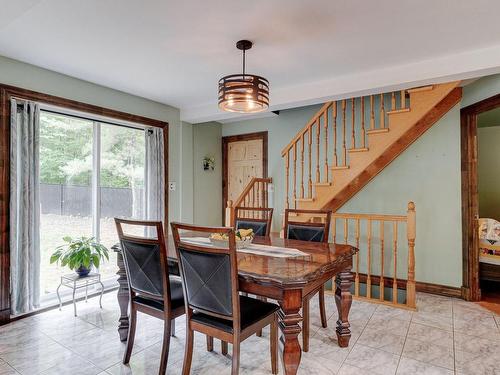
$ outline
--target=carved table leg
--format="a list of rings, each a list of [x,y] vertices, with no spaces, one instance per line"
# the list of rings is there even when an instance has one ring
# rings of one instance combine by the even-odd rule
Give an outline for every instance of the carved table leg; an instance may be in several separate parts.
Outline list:
[[[279,324],[282,334],[280,338],[280,352],[285,375],[293,375],[297,374],[301,358],[302,351],[299,343],[298,336],[302,330],[299,324],[303,319],[299,313],[302,306],[302,295],[301,290],[285,290],[283,299],[280,303],[279,318]]]
[[[118,330],[119,335],[121,341],[126,341],[128,336],[129,324],[128,310],[129,304],[129,291],[127,278],[123,258],[121,253],[117,251],[117,264],[119,269],[117,273],[119,286],[117,297],[120,310],[120,314]]]
[[[348,347],[351,335],[349,327],[348,316],[352,302],[352,296],[350,292],[353,276],[349,269],[338,274],[335,281],[336,286],[335,297],[338,313],[338,317],[336,330],[339,347]]]

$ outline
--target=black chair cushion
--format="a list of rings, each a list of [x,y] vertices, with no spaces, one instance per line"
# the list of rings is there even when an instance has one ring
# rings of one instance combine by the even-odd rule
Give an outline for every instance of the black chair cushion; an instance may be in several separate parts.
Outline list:
[[[163,297],[163,292],[162,271],[160,261],[160,247],[156,244],[148,244],[138,243],[128,240],[121,240],[121,246],[128,278],[132,289],[138,293],[143,292],[151,294],[160,298]]]
[[[171,304],[171,308],[176,310],[176,308],[184,305],[184,300],[183,296],[182,283],[180,277],[174,276],[170,276],[170,282]],[[148,306],[156,309],[162,311],[164,310],[164,305],[163,301],[149,298],[139,294],[134,297],[134,302]]]
[[[188,303],[191,308],[196,309],[196,308],[215,313],[228,316],[232,316],[232,295],[231,272],[230,258],[228,254],[215,254],[192,251],[179,247],[180,261],[180,265],[182,268]]]
[[[311,226],[297,225],[293,224],[289,224],[288,227],[287,238],[297,240],[315,242],[323,242],[324,240],[325,229],[324,226],[317,226],[319,227]]]
[[[266,235],[267,227],[267,222],[250,221],[240,220],[240,219],[236,221],[236,229],[252,229],[255,235],[258,236],[264,236]]]
[[[265,318],[279,309],[278,305],[272,303],[261,301],[257,299],[244,296],[240,296],[240,321],[242,330],[259,321]],[[233,330],[232,321],[215,317],[202,313],[194,311],[192,316],[192,320],[208,326],[223,330],[232,334]]]

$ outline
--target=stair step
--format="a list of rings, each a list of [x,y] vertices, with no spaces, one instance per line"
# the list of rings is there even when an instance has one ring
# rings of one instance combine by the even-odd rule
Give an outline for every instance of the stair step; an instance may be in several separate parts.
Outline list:
[[[351,148],[353,149],[349,149],[348,152],[356,153],[357,152],[365,152],[370,150],[367,148]]]
[[[410,108],[402,108],[404,109],[392,110],[387,112],[387,115],[394,114],[409,112],[410,112]]]
[[[330,186],[333,184],[329,182],[321,182],[319,183],[315,183],[315,186]]]
[[[345,165],[346,166],[331,166],[330,169],[333,170],[345,170],[349,169],[349,166]]]
[[[314,200],[314,198],[297,198],[296,201],[299,202],[313,202]]]
[[[372,129],[365,132],[368,134],[378,134],[385,133],[389,132],[389,128],[381,128],[377,129]]]
[[[434,86],[432,85],[428,85],[430,86],[424,86],[411,89],[405,90],[409,93],[413,93],[425,91],[429,91],[433,90]]]

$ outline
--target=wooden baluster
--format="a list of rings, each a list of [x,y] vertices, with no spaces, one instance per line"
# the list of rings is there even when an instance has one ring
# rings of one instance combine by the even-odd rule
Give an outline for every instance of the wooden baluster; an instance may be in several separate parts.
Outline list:
[[[381,129],[385,128],[385,111],[384,98],[384,94],[380,94],[380,127]]]
[[[328,107],[324,115],[324,149],[325,147],[324,154],[324,182],[328,182],[329,176],[328,155]]]
[[[342,145],[343,161],[343,165],[346,166],[347,164],[347,157],[346,138],[346,99],[342,100],[342,140],[343,138]]]
[[[297,199],[296,187],[297,167],[297,143],[294,143],[293,150],[294,153],[293,158],[294,163],[293,166],[293,200],[294,208],[296,208],[297,204],[296,205]]]
[[[268,198],[269,191],[268,193],[269,187],[269,183],[267,182],[265,182],[264,187],[264,207],[267,208],[269,207],[269,201],[268,203],[269,196]]]
[[[348,244],[348,219],[346,218],[344,218],[344,244]]]
[[[320,123],[321,116],[318,117],[318,118],[316,130],[316,183],[318,183],[321,181],[320,178],[320,137],[321,121]],[[311,198],[312,196],[312,192],[310,196]]]
[[[233,201],[228,199],[225,214],[225,226],[228,227],[232,227],[234,211],[233,206]]]
[[[332,232],[332,239],[333,243],[336,243],[336,218],[334,217],[332,217],[332,228],[331,226]]]
[[[337,101],[333,102],[332,112],[333,122],[333,163],[336,168],[338,166],[337,147]]]
[[[368,219],[367,228],[367,259],[367,279],[366,283],[367,293],[367,298],[371,298],[371,243],[372,227],[372,223],[371,219]]]
[[[252,187],[252,203],[251,207],[256,207],[256,189],[255,183]],[[252,217],[255,218],[255,211],[251,211],[252,213]]]
[[[256,207],[261,208],[262,208],[261,193],[261,188],[262,190],[261,183],[262,182],[257,181],[256,185],[256,200],[257,204]]]
[[[365,98],[363,97],[361,97],[361,148],[365,148],[366,146],[365,122]]]
[[[351,101],[351,125],[352,130],[351,135],[351,147],[352,149],[356,148],[356,144],[355,127],[355,98],[352,98]]]
[[[374,96],[372,95],[370,95],[370,128],[371,130],[375,129],[375,124],[374,107]]]
[[[397,246],[398,238],[398,222],[394,220],[393,225],[393,262],[394,266],[393,275],[393,295],[392,300],[393,304],[397,304],[398,302],[397,295],[398,297],[397,280],[397,258],[398,244]]]
[[[391,110],[396,110],[396,95],[394,91],[391,94]]]
[[[301,178],[300,197],[303,198],[305,197],[304,182],[304,154],[305,142],[304,135],[302,135],[301,144]]]
[[[414,252],[416,233],[416,216],[415,205],[412,201],[408,203],[407,222],[407,228],[408,250],[408,265],[407,296],[407,300],[406,302],[408,307],[415,307],[416,292],[415,285],[415,256]]]
[[[355,270],[355,286],[354,290],[355,292],[355,296],[359,296],[360,283],[359,282],[359,263],[360,255],[358,251],[355,256],[355,265],[356,263]],[[356,234],[355,232],[356,240],[356,248],[360,249],[359,248],[360,238],[360,218],[356,219]]]
[[[287,151],[285,158],[285,192],[286,190],[285,198],[286,196],[285,208],[290,208],[289,201],[289,155],[290,151]]]
[[[401,105],[401,109],[406,109],[406,94],[405,90],[401,90],[400,93],[400,99]]]
[[[308,141],[308,198],[312,198],[312,130],[312,126],[311,126],[308,131],[308,136],[309,134]]]
[[[385,284],[384,281],[384,221],[382,220],[381,219],[379,223],[380,227],[380,256],[381,264],[380,281],[379,285],[380,295],[379,297],[380,301],[384,301]]]

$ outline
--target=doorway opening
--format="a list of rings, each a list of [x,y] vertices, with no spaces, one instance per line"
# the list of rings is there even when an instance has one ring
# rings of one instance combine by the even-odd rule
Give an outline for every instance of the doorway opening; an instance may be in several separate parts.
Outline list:
[[[500,176],[496,171],[500,157],[500,94],[461,109],[462,204],[463,254],[463,278],[462,297],[470,301],[480,301],[486,307],[500,313]]]

